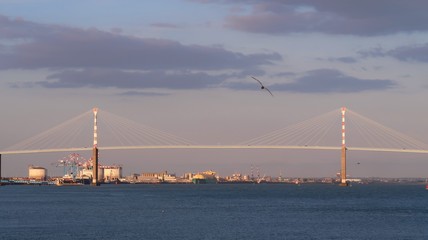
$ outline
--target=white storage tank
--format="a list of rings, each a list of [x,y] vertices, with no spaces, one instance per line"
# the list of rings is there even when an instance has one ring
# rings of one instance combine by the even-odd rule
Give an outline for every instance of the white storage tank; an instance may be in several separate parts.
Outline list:
[[[42,167],[30,165],[29,168],[29,177],[30,179],[41,180],[46,180],[47,176],[47,169]]]
[[[107,181],[114,181],[118,179],[122,178],[122,167],[120,166],[104,166],[104,180]]]

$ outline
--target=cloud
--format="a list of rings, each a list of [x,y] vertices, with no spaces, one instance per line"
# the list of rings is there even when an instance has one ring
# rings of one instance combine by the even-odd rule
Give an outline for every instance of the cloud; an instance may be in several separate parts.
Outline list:
[[[256,0],[249,1],[239,0],[223,1],[225,0],[214,0],[208,1],[204,0],[196,1],[194,2],[251,5],[252,11],[245,14],[237,15],[231,15],[226,19],[225,26],[232,29],[249,32],[271,34],[303,33],[308,32],[318,32],[330,34],[337,34],[367,36],[385,35],[400,32],[428,31],[428,13],[428,2],[424,0],[412,0],[411,2],[399,0],[362,0],[358,1],[328,0],[274,0],[270,1]]]
[[[114,27],[115,28],[111,28],[110,31],[113,33],[117,34],[121,34],[123,31],[123,29],[122,28]]]
[[[150,24],[150,26],[158,28],[179,28],[179,26],[175,24],[170,23],[166,23],[158,22],[159,23],[154,23]]]
[[[83,87],[98,88],[140,89],[151,88],[168,89],[198,89],[216,87],[231,76],[226,74],[212,75],[202,72],[178,71],[171,72],[162,70],[150,71],[127,71],[112,69],[86,69],[84,70],[66,70],[52,74],[47,77],[47,81],[40,81],[34,84],[47,88],[83,88]]]
[[[335,62],[348,63],[348,64],[352,63],[356,63],[357,61],[358,60],[352,57],[340,57],[336,58],[330,57],[332,58],[328,58],[328,61]]]
[[[125,91],[127,92],[123,92],[117,95],[122,96],[143,96],[141,97],[147,96],[151,96],[149,97],[156,96],[167,96],[171,94],[165,93],[151,92],[133,91]]]
[[[428,43],[424,43],[426,44],[411,45],[398,47],[391,50],[386,50],[379,47],[364,51],[360,51],[359,54],[364,57],[392,57],[400,61],[413,62],[428,62]]]
[[[278,72],[280,73],[273,74],[270,76],[275,77],[293,77],[297,75],[293,72]]]
[[[272,65],[283,58],[277,53],[259,53],[247,54],[230,51],[221,46],[184,45],[179,42],[165,39],[141,38],[123,35],[120,29],[113,29],[108,32],[95,29],[84,29],[55,25],[41,24],[20,19],[13,19],[0,15],[0,69],[49,69],[52,73],[48,75],[45,81],[31,82],[13,82],[10,87],[23,87],[27,88],[37,86],[48,88],[81,88],[85,87],[98,88],[143,89],[151,88],[168,89],[201,89],[221,86],[228,78],[241,77],[251,74],[265,74],[261,67],[265,65]],[[147,92],[137,92],[127,91],[126,95],[148,95]],[[156,27],[173,27],[175,26],[156,23]]]
[[[0,15],[0,39],[10,43],[0,45],[0,69],[79,68],[100,68],[138,70],[216,70],[239,69],[239,70],[257,68],[263,65],[270,65],[283,58],[277,53],[261,53],[247,54],[230,51],[218,46],[184,45],[176,41],[162,39],[140,38],[92,29],[83,29],[54,25],[40,24],[20,19],[11,19]]]
[[[384,57],[386,56],[386,52],[383,48],[379,47],[375,47],[368,50],[364,50],[358,51],[358,54],[363,57],[365,58],[374,57]]]
[[[332,57],[324,58],[318,57],[317,60],[321,61],[338,62],[348,64],[350,64],[358,62],[357,58],[351,57]]]
[[[166,71],[128,71],[105,69],[86,69],[84,70],[66,70],[49,75],[47,81],[41,81],[31,84],[25,82],[23,86],[15,83],[13,87],[29,87],[40,86],[46,88],[103,88],[134,89],[123,93],[120,95],[134,96],[138,95],[153,96],[161,96],[155,93],[151,95],[147,92],[138,91],[138,89],[166,89],[175,90],[194,89],[217,88],[226,88],[236,90],[255,90],[259,89],[257,84],[252,83],[252,81],[240,82],[228,82],[227,80],[233,78],[249,78],[248,72],[241,72],[229,74],[222,74],[214,75],[201,72],[179,71],[174,72]],[[319,69],[306,72],[303,76],[299,77],[296,73],[286,72],[275,77],[295,77],[294,82],[280,83],[267,85],[271,91],[282,91],[300,93],[347,93],[367,91],[378,91],[390,89],[398,86],[393,80],[371,79],[361,79],[346,75],[339,71],[331,69]],[[265,72],[255,72],[263,74]]]
[[[282,91],[300,93],[352,93],[375,90],[386,90],[397,86],[393,80],[369,79],[361,79],[343,74],[339,71],[331,69],[319,69],[307,72],[304,76],[297,78],[294,82],[284,83],[278,83],[266,86],[273,92],[278,91]],[[248,90],[257,88],[254,84],[242,83],[233,83],[228,87],[238,90]]]
[[[402,61],[409,61],[424,62],[428,62],[428,43],[422,45],[406,46],[400,47],[387,52],[386,54],[395,58]]]

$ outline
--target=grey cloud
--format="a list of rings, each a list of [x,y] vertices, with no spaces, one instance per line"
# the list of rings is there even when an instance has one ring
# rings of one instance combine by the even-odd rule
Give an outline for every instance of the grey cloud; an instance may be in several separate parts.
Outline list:
[[[408,46],[400,47],[387,52],[386,54],[395,58],[402,61],[411,61],[424,62],[428,62],[428,43],[423,45]]]
[[[294,82],[284,83],[278,83],[266,86],[272,91],[281,91],[301,93],[353,93],[372,90],[375,91],[386,90],[397,86],[393,80],[369,79],[361,79],[346,75],[337,70],[329,69],[319,69],[307,72],[304,76],[297,78]],[[246,90],[255,89],[254,84],[242,83],[234,83],[230,85],[230,88],[240,90]]]
[[[179,26],[175,24],[168,23],[164,23],[158,22],[159,23],[154,23],[150,24],[150,26],[160,28],[179,28]]]
[[[387,90],[397,85],[391,80],[369,79],[361,79],[346,75],[336,70],[326,69],[309,71],[306,75],[298,79],[294,83],[276,84],[271,87],[279,90],[306,93],[340,93],[359,92],[371,90]]]
[[[292,77],[296,75],[295,73],[291,72],[282,72],[278,73],[271,75],[273,77]]]
[[[210,74],[203,72],[181,71],[165,71],[161,70],[149,71],[127,71],[112,69],[86,69],[82,70],[65,70],[49,75],[45,81],[41,81],[34,83],[13,83],[10,87],[19,88],[30,88],[36,86],[40,86],[46,88],[81,88],[85,87],[96,88],[101,88],[140,89],[155,88],[164,89],[176,89],[180,90],[187,89],[195,89],[212,88],[228,86],[226,81],[231,78],[245,78],[252,75],[266,74],[261,70],[247,70],[226,74]],[[125,95],[141,95],[140,91],[130,91]],[[147,91],[143,94],[147,96]]]
[[[264,75],[266,72],[264,70],[258,69],[249,69],[245,70],[242,70],[244,71],[234,73],[229,75],[230,77],[239,78],[245,78],[249,76],[253,76]]]
[[[271,64],[275,61],[283,59],[278,53],[266,53],[246,54],[229,51],[220,47],[193,45],[184,45],[178,42],[164,39],[139,38],[102,31],[95,29],[83,29],[52,25],[40,24],[23,20],[11,19],[0,15],[0,40],[16,41],[12,44],[0,46],[4,49],[0,53],[0,69],[19,69],[56,68],[105,68],[149,70],[155,69],[194,70],[204,70],[249,69]]]
[[[113,33],[118,34],[120,34],[124,31],[122,30],[124,29],[120,28],[114,27],[116,28],[112,28],[109,30]]]
[[[37,82],[36,85],[48,88],[80,88],[84,87],[99,88],[106,88],[110,87],[124,89],[137,89],[152,88],[175,89],[199,89],[213,87],[217,86],[222,83],[229,75],[209,75],[205,73],[194,73],[187,71],[170,72],[162,71],[147,71],[143,72],[102,69],[86,69],[84,70],[67,70],[53,74],[48,77],[47,81]]]
[[[403,46],[390,50],[386,50],[380,47],[371,49],[364,51],[360,51],[359,54],[364,57],[392,57],[398,60],[403,61],[426,62],[428,62],[428,43],[424,44],[416,45]]]
[[[280,34],[304,32],[319,32],[331,34],[340,34],[366,36],[370,36],[392,34],[399,32],[428,31],[428,13],[428,2],[424,0],[414,0],[410,1],[394,0],[363,0],[355,1],[333,0],[273,0],[269,1],[259,0],[252,0],[248,1],[238,0],[225,1],[221,0],[215,1],[216,0],[208,1],[202,0],[195,2],[206,3],[237,4],[252,5],[252,12],[245,15],[237,15],[229,16],[226,20],[225,26],[237,30],[259,33],[274,34]]]
[[[386,52],[383,48],[379,47],[376,47],[368,50],[364,50],[358,51],[358,54],[363,57],[365,58],[374,57],[384,57],[386,56]]]
[[[355,58],[351,57],[340,57],[336,58],[329,58],[327,59],[332,62],[336,62],[349,63],[347,64],[351,63],[355,63],[358,61]]]
[[[171,94],[166,93],[150,92],[134,91],[125,91],[127,92],[123,92],[117,95],[122,96],[151,96],[166,96]]]

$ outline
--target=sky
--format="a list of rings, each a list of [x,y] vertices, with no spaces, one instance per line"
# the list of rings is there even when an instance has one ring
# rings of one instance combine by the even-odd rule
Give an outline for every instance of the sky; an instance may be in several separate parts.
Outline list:
[[[333,110],[343,106],[428,144],[427,111],[426,103],[428,88],[426,73],[428,58],[428,2],[421,0],[402,1],[398,0],[357,1],[327,0],[165,0],[148,1],[128,0],[84,0],[68,1],[46,0],[0,0],[0,106],[1,112],[0,137],[0,150],[96,107],[146,125],[189,139],[199,144],[235,144]],[[212,169],[222,175],[238,172],[248,174],[252,166],[259,168],[262,174],[293,176],[333,176],[340,168],[340,152],[248,150],[167,150],[163,151],[134,151],[108,152],[100,159],[106,164],[123,164],[124,174],[167,170],[178,174]],[[426,177],[428,168],[427,155],[408,154],[350,153],[348,172],[353,176]],[[61,172],[54,164],[64,153],[51,154],[17,155],[2,156],[2,176],[26,176],[28,164],[45,166],[52,176]],[[257,77],[273,92],[273,98],[250,77]]]

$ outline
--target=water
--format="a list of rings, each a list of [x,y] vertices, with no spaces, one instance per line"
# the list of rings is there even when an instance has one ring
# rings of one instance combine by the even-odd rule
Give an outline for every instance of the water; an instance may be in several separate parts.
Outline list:
[[[428,239],[428,193],[422,185],[356,185],[346,188],[330,185],[249,185],[103,185],[99,187],[11,186],[0,187],[0,239],[190,239],[244,239],[248,240],[261,239]]]

